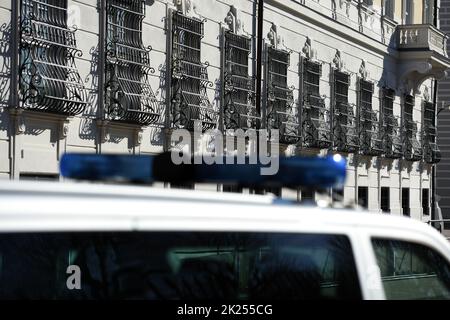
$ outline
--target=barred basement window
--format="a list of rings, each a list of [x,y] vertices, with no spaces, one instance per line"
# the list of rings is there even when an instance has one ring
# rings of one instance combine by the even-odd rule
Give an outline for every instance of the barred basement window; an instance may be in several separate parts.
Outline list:
[[[380,156],[383,151],[379,122],[377,114],[372,107],[372,101],[374,89],[373,83],[360,79],[359,84],[359,124],[360,146],[361,153],[370,156]]]
[[[348,74],[334,70],[334,113],[333,134],[335,138],[335,147],[338,152],[347,152],[349,153],[358,151],[359,146],[359,139],[356,126],[356,118],[354,113],[353,106],[348,103],[348,93],[350,81],[350,77]]]
[[[161,105],[157,100],[149,82],[149,75],[155,71],[150,65],[150,47],[144,47],[142,39],[142,24],[145,17],[145,10],[146,6],[144,0],[107,0],[107,16],[106,39],[107,43],[106,66],[106,98],[105,105],[107,119],[145,125],[156,123],[161,117]]]
[[[404,127],[404,155],[406,160],[411,161],[420,161],[422,158],[422,148],[417,136],[418,132],[418,127],[417,123],[413,119],[413,111],[415,102],[414,101],[414,97],[410,95],[406,95],[404,99],[403,121]]]
[[[210,64],[201,62],[201,41],[204,35],[204,23],[198,19],[185,16],[177,11],[173,11],[171,17],[172,21],[171,36],[171,75],[172,105],[171,116],[172,114],[173,127],[193,130],[195,122],[199,121],[203,130],[214,129],[216,126],[218,115],[208,99],[207,94],[207,87],[212,87],[213,85],[208,79],[207,68]]]
[[[251,49],[251,38],[235,34],[230,31],[223,30],[224,56],[222,69],[224,82],[224,123],[226,129],[256,129],[260,127],[260,116],[257,114],[255,104],[255,78],[249,77],[249,56]]]
[[[391,159],[397,159],[402,158],[403,154],[403,146],[402,144],[398,117],[394,116],[393,110],[395,97],[395,91],[391,89],[385,88],[382,91],[382,135],[384,151],[384,157]]]
[[[380,205],[382,212],[386,213],[390,213],[391,212],[390,205],[390,188],[388,187],[381,187],[381,198]]]
[[[441,158],[441,154],[437,144],[436,137],[437,131],[435,123],[436,122],[435,117],[436,117],[435,104],[430,102],[425,102],[424,105],[423,128],[423,144],[424,160],[428,163],[434,164],[439,162]]]
[[[402,188],[402,203],[403,215],[406,216],[410,217],[410,189],[408,188]]]
[[[430,195],[429,189],[422,189],[422,202],[423,214],[425,215],[429,215],[430,213],[430,199],[429,195]]]
[[[311,148],[329,148],[331,144],[330,111],[326,108],[324,98],[320,96],[320,79],[322,72],[322,66],[318,63],[313,62],[307,59],[303,59],[302,65],[303,69],[303,95],[302,118],[302,124],[304,140],[304,146]]]
[[[20,56],[19,85],[22,108],[60,114],[70,116],[81,114],[87,106],[87,93],[75,63],[75,57],[81,57],[82,53],[77,47],[75,36],[76,29],[69,29],[67,25],[67,0],[21,0],[20,29]]]
[[[269,129],[278,129],[280,133],[280,142],[287,144],[295,144],[299,142],[301,138],[299,133],[300,128],[298,116],[298,109],[294,102],[293,93],[293,88],[288,86],[287,79],[290,60],[290,55],[287,51],[280,50],[267,46],[266,51],[268,55],[267,76],[267,103],[267,120]]]

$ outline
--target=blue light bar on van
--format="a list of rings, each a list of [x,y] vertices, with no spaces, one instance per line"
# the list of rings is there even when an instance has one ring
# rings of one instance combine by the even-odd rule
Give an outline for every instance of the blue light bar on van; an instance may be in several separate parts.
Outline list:
[[[326,157],[280,157],[278,171],[272,175],[261,175],[261,169],[269,167],[269,165],[255,164],[249,164],[248,158],[245,164],[226,164],[225,157],[222,164],[183,164],[177,165],[172,162],[170,152],[154,156],[72,154],[68,153],[62,157],[60,166],[62,176],[73,179],[95,181],[121,181],[139,183],[168,182],[175,183],[207,183],[234,184],[246,187],[313,187],[318,188],[339,187],[343,186],[346,176],[346,160],[338,155]]]

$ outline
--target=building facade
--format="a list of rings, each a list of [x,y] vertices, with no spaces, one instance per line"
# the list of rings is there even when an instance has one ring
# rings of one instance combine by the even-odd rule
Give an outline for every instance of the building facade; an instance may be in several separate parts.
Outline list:
[[[358,202],[374,211],[408,216],[426,221],[430,216],[433,180],[432,169],[441,157],[436,142],[436,80],[444,78],[450,63],[446,48],[447,37],[439,28],[440,1],[426,0],[358,0],[267,0],[262,3],[255,0],[23,0],[0,3],[0,177],[15,179],[58,179],[59,157],[65,152],[154,154],[173,149],[170,138],[174,129],[201,130],[205,134],[193,143],[202,143],[208,152],[215,152],[215,141],[206,130],[217,129],[227,135],[237,129],[278,129],[280,134],[280,151],[284,154],[322,155],[339,153],[348,158],[348,177],[344,191],[332,190],[334,198],[342,197],[348,203]],[[304,199],[320,196],[307,191],[295,192],[284,190],[270,190],[285,198]],[[260,193],[269,190],[241,190],[234,186],[199,186],[194,188],[212,188],[221,191]]]

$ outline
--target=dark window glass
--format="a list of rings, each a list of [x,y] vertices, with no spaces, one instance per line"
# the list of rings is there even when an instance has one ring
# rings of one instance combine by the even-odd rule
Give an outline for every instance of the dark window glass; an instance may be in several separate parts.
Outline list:
[[[385,0],[385,2],[384,15],[393,20],[394,20],[395,6],[395,0]]]
[[[333,202],[343,202],[344,200],[344,189],[339,189],[333,188],[332,191],[332,198]]]
[[[382,239],[374,239],[372,242],[380,270],[385,293],[387,299],[396,300],[441,299],[450,299],[450,268],[448,262],[439,254],[430,248],[417,244],[401,241]]]
[[[171,183],[171,188],[174,189],[178,189],[191,190],[195,189],[195,184],[189,183]]]
[[[152,300],[169,299],[173,300],[206,299],[210,300],[245,299],[361,299],[361,293],[351,245],[347,237],[336,235],[303,234],[182,232],[134,233],[57,234],[9,234],[0,236],[0,254],[2,263],[0,267],[0,298],[7,299],[141,299]],[[77,265],[81,271],[81,290],[68,290],[66,284],[68,276],[66,272],[68,265]]]
[[[430,204],[429,189],[422,189],[422,202],[423,214],[425,215],[429,215],[430,213]]]
[[[241,193],[243,192],[243,188],[236,185],[223,185],[223,192],[234,193]]]
[[[21,173],[19,178],[20,180],[39,181],[59,181],[59,175],[49,174],[37,174]]]
[[[406,216],[410,216],[410,189],[408,188],[402,188],[402,203],[403,215]]]
[[[367,209],[368,207],[368,187],[358,187],[358,204],[364,208]]]
[[[382,187],[381,190],[381,208],[382,212],[389,213],[390,211],[390,188],[388,187]]]
[[[315,200],[315,191],[314,189],[304,188],[306,189],[302,189],[301,194],[301,202],[314,202]]]

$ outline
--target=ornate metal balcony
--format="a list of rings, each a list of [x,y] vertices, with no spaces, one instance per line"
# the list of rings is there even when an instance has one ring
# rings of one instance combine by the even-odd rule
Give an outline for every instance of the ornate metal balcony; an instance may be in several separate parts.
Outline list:
[[[225,53],[223,70],[224,88],[224,124],[226,129],[256,129],[260,127],[261,123],[261,117],[257,114],[255,104],[255,80],[248,75],[248,58],[251,48],[251,38],[244,36],[235,34],[230,31],[223,31]]]
[[[335,149],[339,152],[353,153],[359,150],[359,136],[357,130],[357,121],[356,117],[354,113],[354,106],[347,103],[341,102],[337,102],[334,111],[334,122],[333,127],[334,143]]]
[[[380,129],[380,125],[377,112],[368,108],[361,107],[359,114],[359,126],[360,146],[360,150],[361,154],[369,156],[380,156],[384,150],[383,145],[382,134]]]
[[[213,84],[208,79],[207,69],[209,64],[200,62],[201,54],[201,40],[204,34],[204,26],[203,22],[195,18],[187,17],[176,11],[172,12],[172,28],[171,32],[172,40],[172,58],[171,65],[172,87],[172,108],[171,113],[174,127],[193,130],[196,121],[200,121],[202,126],[202,130],[212,129],[216,127],[218,119],[218,113],[214,109],[207,96],[207,87],[213,87]]]
[[[27,109],[60,114],[70,116],[82,113],[87,105],[87,93],[75,63],[75,57],[81,57],[82,53],[77,47],[75,37],[76,29],[67,29],[67,1],[44,2],[32,0],[21,0],[20,41],[20,65],[19,74],[20,80],[19,84],[22,107]]]
[[[405,119],[404,122],[404,145],[403,143],[404,149],[404,156],[405,160],[412,161],[418,161],[422,160],[423,156],[422,146],[419,140],[418,133],[418,124],[414,121],[408,120],[410,119]]]
[[[422,135],[423,149],[423,153],[424,161],[430,164],[435,164],[440,162],[441,158],[441,153],[438,146],[436,142],[436,131],[437,133],[436,127],[432,126],[425,126]]]
[[[448,36],[433,26],[431,25],[397,25],[397,48],[400,52],[399,59],[400,63],[399,70],[399,76],[402,83],[408,84],[408,89],[417,91],[422,82],[429,78],[433,78],[440,79],[446,76],[446,72],[450,67],[450,61],[447,51],[447,40]]]
[[[399,127],[399,118],[389,114],[384,114],[382,118],[382,133],[383,153],[385,158],[392,159],[399,159],[403,157],[403,145],[401,139],[401,133]]]
[[[162,106],[156,97],[150,85],[149,80],[150,74],[155,72],[150,65],[150,47],[144,47],[142,41],[142,22],[145,17],[145,0],[133,0],[125,2],[120,0],[108,0],[107,5],[108,22],[107,27],[106,80],[105,88],[106,92],[105,104],[107,117],[111,120],[133,123],[141,125],[147,125],[158,122],[162,114]]]
[[[267,123],[269,129],[279,129],[280,142],[286,144],[296,144],[301,140],[300,133],[300,127],[297,107],[294,102],[293,93],[293,88],[287,86],[287,73],[290,60],[290,57],[288,52],[270,47],[268,47],[268,78],[267,87],[268,98]]]
[[[331,122],[330,111],[326,108],[324,98],[312,95],[305,96],[302,112],[303,143],[305,147],[312,148],[326,149],[330,147],[332,143],[331,136]]]

